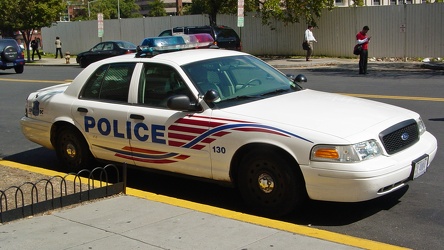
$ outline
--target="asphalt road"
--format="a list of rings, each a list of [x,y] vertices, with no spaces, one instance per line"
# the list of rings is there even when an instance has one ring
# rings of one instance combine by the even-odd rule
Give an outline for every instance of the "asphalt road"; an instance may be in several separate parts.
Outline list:
[[[305,74],[309,80],[303,87],[319,90],[357,95],[367,98],[411,109],[421,114],[429,131],[437,137],[439,150],[437,156],[426,174],[399,191],[379,199],[358,203],[342,203],[310,201],[305,208],[284,219],[289,222],[387,243],[417,249],[440,249],[443,242],[444,228],[444,174],[441,167],[444,163],[444,156],[441,152],[444,140],[444,114],[442,110],[444,104],[443,89],[444,76],[443,71],[382,69],[371,71],[369,76],[361,76],[351,67],[326,67],[314,69],[298,69],[282,70],[286,73]],[[25,139],[20,130],[19,121],[24,113],[24,106],[27,95],[32,91],[72,79],[82,70],[77,67],[27,67],[24,73],[19,75],[8,71],[0,71],[0,158],[55,170],[58,165],[54,152],[43,148]],[[244,212],[240,198],[234,190],[206,183],[149,173],[132,169],[129,173],[129,186],[156,193]],[[283,107],[292,112],[297,112],[297,107]],[[344,116],[353,115],[344,111]]]

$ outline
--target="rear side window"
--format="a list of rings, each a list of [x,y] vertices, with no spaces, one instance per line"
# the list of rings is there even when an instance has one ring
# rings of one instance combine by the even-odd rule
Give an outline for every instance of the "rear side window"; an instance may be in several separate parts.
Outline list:
[[[216,32],[217,40],[239,40],[239,38],[237,34],[234,30],[230,29],[216,29]]]
[[[88,80],[83,89],[80,98],[85,99],[92,99],[108,101],[127,102],[128,99],[129,87],[132,75],[136,63],[120,63],[118,64],[103,65],[96,70],[91,76]]]

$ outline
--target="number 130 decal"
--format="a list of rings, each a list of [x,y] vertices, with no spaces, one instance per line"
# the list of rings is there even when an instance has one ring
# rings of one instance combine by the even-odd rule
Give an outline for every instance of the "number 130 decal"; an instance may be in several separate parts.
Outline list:
[[[213,146],[212,148],[214,153],[219,153],[224,154],[226,153],[226,149],[225,147]]]

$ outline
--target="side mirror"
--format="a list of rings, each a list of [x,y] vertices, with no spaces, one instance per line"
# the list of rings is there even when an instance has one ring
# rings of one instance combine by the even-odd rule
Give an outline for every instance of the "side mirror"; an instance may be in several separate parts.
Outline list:
[[[302,74],[300,74],[296,76],[294,80],[296,83],[307,82],[307,78]]]
[[[191,102],[189,97],[185,95],[176,95],[169,98],[168,97],[167,103],[167,107],[173,110],[184,111],[200,111],[201,109],[199,105]]]
[[[219,100],[220,100],[220,96],[218,92],[217,91],[213,89],[209,89],[205,94],[203,97],[203,99],[206,103],[210,104],[215,102]]]

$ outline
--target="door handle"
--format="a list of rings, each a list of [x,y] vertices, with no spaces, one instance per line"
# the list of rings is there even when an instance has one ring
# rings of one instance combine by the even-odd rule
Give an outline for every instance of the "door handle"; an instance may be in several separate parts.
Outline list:
[[[87,113],[88,111],[88,109],[80,107],[78,107],[77,110],[78,112]]]
[[[144,116],[135,114],[131,114],[130,117],[132,119],[140,120],[144,120]]]

